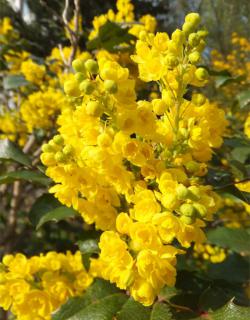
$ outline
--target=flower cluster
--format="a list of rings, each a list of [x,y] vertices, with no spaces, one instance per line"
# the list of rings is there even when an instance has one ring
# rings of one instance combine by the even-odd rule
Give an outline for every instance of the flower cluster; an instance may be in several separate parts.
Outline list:
[[[98,34],[101,27],[108,21],[110,21],[118,23],[122,23],[126,25],[130,26],[129,33],[137,37],[138,37],[140,32],[143,31],[150,32],[154,32],[157,24],[156,19],[152,16],[148,14],[141,17],[138,22],[135,19],[134,11],[134,7],[130,0],[117,0],[116,6],[117,8],[117,14],[111,9],[105,14],[100,15],[95,17],[93,21],[93,29],[89,35],[90,40],[94,39]]]
[[[203,177],[206,173],[206,162],[210,160],[213,148],[219,148],[222,143],[222,136],[227,124],[222,110],[215,104],[210,102],[200,92],[194,92],[191,99],[186,99],[185,95],[190,86],[200,87],[207,83],[208,74],[206,70],[198,66],[205,43],[206,31],[197,29],[200,19],[198,14],[192,13],[186,16],[182,30],[176,30],[170,37],[165,33],[149,33],[144,30],[140,32],[140,38],[136,44],[136,51],[132,58],[138,66],[140,79],[145,82],[154,82],[158,91],[158,98],[151,100],[137,100],[135,85],[136,80],[129,71],[107,55],[94,59],[85,60],[80,58],[73,61],[74,77],[65,82],[64,89],[73,106],[64,109],[58,120],[59,134],[43,146],[42,163],[48,167],[46,173],[56,183],[50,190],[62,203],[77,210],[88,224],[95,224],[96,228],[103,230],[99,244],[101,251],[99,258],[91,260],[91,273],[115,283],[119,288],[128,289],[133,297],[145,305],[151,305],[159,291],[165,285],[174,286],[176,274],[176,255],[181,253],[194,242],[203,243],[205,239],[202,229],[218,209],[220,204],[219,198],[210,186],[203,184]]]
[[[227,255],[226,250],[217,246],[212,245],[208,244],[204,243],[206,244],[196,244],[194,247],[194,257],[197,258],[210,261],[212,263],[220,263],[224,261],[226,259]]]
[[[85,289],[92,283],[92,277],[86,271],[83,266],[81,258],[81,254],[79,251],[74,254],[67,252],[66,254],[50,252],[45,255],[35,256],[28,258],[24,255],[19,253],[15,255],[5,255],[0,266],[0,306],[5,310],[10,310],[20,320],[30,320],[34,319],[47,320],[51,319],[51,313],[64,303],[68,298],[82,294]]]

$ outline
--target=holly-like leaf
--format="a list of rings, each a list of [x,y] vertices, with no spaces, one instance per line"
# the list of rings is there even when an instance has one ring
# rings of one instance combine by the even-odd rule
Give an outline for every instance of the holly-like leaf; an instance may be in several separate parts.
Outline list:
[[[53,320],[69,320],[74,316],[81,310],[92,304],[96,304],[99,300],[109,296],[111,296],[120,292],[120,290],[110,283],[102,279],[96,279],[92,285],[88,288],[83,296],[71,298],[54,313],[52,317]]]
[[[32,207],[29,213],[29,218],[31,222],[36,228],[36,229],[40,228],[43,224],[49,221],[54,221],[56,222],[75,216],[76,212],[76,211],[71,208],[64,206],[56,199],[50,194],[45,194],[38,198],[37,200]]]
[[[150,320],[151,310],[151,308],[143,306],[142,304],[136,301],[131,297],[123,306],[122,309],[118,312],[116,316],[117,320],[132,320],[130,319],[137,320]]]
[[[213,312],[209,312],[209,316],[208,319],[215,320],[249,320],[250,318],[250,308],[248,307],[246,307],[238,306],[231,301],[226,304],[226,305],[219,309]]]
[[[245,76],[242,76],[242,75],[234,77],[226,75],[219,75],[221,76],[217,76],[215,80],[215,84],[216,88],[219,88],[232,83],[240,83],[243,79],[244,81]]]
[[[248,105],[249,107],[250,101],[250,91],[249,89],[239,93],[236,97],[237,100],[241,109],[245,109]]]
[[[98,240],[96,239],[89,239],[82,241],[78,241],[77,244],[82,254],[82,260],[85,267],[88,271],[90,264],[90,257],[94,254],[100,253],[99,252],[100,250],[98,244]]]
[[[126,27],[124,28],[113,22],[108,21],[99,29],[99,33],[97,37],[87,43],[87,48],[90,50],[94,50],[103,48],[111,52],[114,52],[120,49],[119,47],[120,45],[125,43],[130,44],[131,40],[135,40],[134,36],[128,33],[129,28]]]
[[[65,206],[61,206],[59,207],[54,209],[48,212],[44,215],[41,218],[38,223],[36,227],[36,229],[38,229],[45,223],[50,221],[57,222],[61,220],[65,220],[65,219],[74,217],[76,215],[76,211],[72,208],[69,208]]]
[[[29,166],[31,163],[31,161],[27,155],[23,153],[23,151],[12,142],[7,139],[2,139],[4,140],[0,140],[0,159],[6,160],[10,160],[14,161],[23,165]]]
[[[246,230],[244,229],[232,229],[224,227],[220,227],[213,230],[209,230],[207,234],[207,238],[209,243],[225,248],[227,248],[231,250],[239,253],[250,254],[250,236]]]
[[[168,305],[167,305],[163,303],[155,303],[153,307],[151,315],[150,320],[173,320],[172,312],[171,311]]]
[[[3,86],[5,90],[11,90],[19,88],[19,87],[28,85],[29,83],[25,78],[24,76],[20,75],[9,75],[3,79]]]
[[[5,173],[6,174],[0,176],[0,184],[12,183],[17,180],[24,180],[33,183],[41,184],[42,185],[47,186],[49,185],[51,180],[47,177],[41,172],[36,172],[27,170],[23,170],[21,171],[16,171]]]

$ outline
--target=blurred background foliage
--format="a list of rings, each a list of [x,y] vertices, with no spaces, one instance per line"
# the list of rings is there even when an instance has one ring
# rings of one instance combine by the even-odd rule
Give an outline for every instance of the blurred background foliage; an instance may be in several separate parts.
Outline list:
[[[148,13],[156,17],[158,24],[158,30],[171,32],[181,25],[185,15],[191,11],[199,12],[202,18],[202,23],[209,32],[208,43],[208,48],[217,49],[224,54],[226,54],[231,51],[230,38],[233,31],[247,38],[250,33],[250,1],[246,0],[207,0],[134,0],[135,12],[140,16]],[[63,24],[61,16],[65,1],[57,0],[0,0],[0,18],[7,16],[11,17],[21,34],[21,38],[25,41],[25,46],[33,53],[40,56],[47,56],[51,49],[60,42],[64,45],[69,44],[63,32]],[[81,0],[80,3],[83,20],[83,29],[87,31],[90,27],[94,16],[99,15],[111,8],[115,8],[116,0]],[[86,41],[82,38],[79,45],[84,49]]]

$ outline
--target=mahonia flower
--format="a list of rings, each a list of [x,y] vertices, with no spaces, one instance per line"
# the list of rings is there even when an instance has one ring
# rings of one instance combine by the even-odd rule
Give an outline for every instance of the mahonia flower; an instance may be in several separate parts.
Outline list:
[[[204,46],[206,31],[196,31],[200,19],[198,14],[192,13],[186,16],[182,30],[176,30],[171,37],[165,33],[152,34],[142,31],[136,45],[136,54],[131,56],[138,66],[140,79],[146,82],[154,81],[159,90],[159,95],[149,101],[137,99],[135,88],[136,79],[132,78],[128,68],[122,67],[116,59],[105,54],[100,55],[98,59],[75,59],[72,64],[75,73],[64,85],[64,89],[73,106],[64,109],[58,119],[58,134],[42,147],[41,161],[48,167],[46,173],[56,183],[50,190],[62,203],[77,210],[88,224],[95,224],[96,228],[104,231],[101,236],[99,246],[101,250],[99,257],[91,260],[91,274],[110,281],[122,289],[127,289],[134,298],[145,305],[151,305],[162,287],[166,285],[173,286],[176,278],[176,255],[181,254],[194,243],[201,244],[206,240],[203,229],[220,207],[221,203],[220,198],[209,185],[204,185],[202,178],[207,172],[206,164],[211,158],[213,148],[219,148],[223,142],[222,137],[227,124],[223,111],[214,103],[210,103],[201,93],[194,93],[191,100],[183,98],[189,85],[200,87],[207,83],[207,71],[203,68],[197,67]]]
[[[91,275],[87,273],[82,263],[81,253],[79,251],[74,254],[67,252],[66,254],[53,252],[49,252],[45,255],[35,256],[28,258],[24,255],[19,253],[15,255],[5,255],[0,266],[0,306],[5,310],[10,310],[18,319],[33,320],[31,319],[51,320],[51,313],[57,309],[66,302],[68,298],[81,295],[88,286],[92,283],[93,279]]]
[[[25,77],[27,81],[29,81],[37,85],[41,85],[44,80],[46,69],[44,65],[40,65],[34,62],[30,59],[29,59],[21,63],[21,71]]]
[[[225,249],[220,247],[208,244],[204,243],[206,244],[196,244],[194,247],[194,254],[193,254],[195,258],[199,258],[201,259],[210,261],[212,263],[219,263],[223,262],[226,258],[227,257],[227,253]]]
[[[56,116],[58,115],[60,110],[66,105],[66,101],[65,97],[61,91],[50,88],[46,89],[48,90],[42,91],[38,91],[31,94],[22,102],[20,110],[22,118],[25,123],[27,127],[29,132],[31,132],[35,129],[41,128],[46,129],[50,128],[54,125],[56,120]]]

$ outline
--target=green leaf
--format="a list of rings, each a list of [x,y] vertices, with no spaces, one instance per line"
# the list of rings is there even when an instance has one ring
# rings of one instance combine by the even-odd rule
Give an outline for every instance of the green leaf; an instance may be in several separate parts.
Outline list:
[[[207,236],[208,242],[221,247],[230,249],[231,250],[239,253],[250,254],[250,236],[245,229],[231,229],[224,227],[220,227],[213,230],[209,230],[207,234]]]
[[[36,172],[27,170],[23,170],[21,171],[17,171],[5,173],[5,174],[0,176],[0,184],[12,183],[17,180],[23,180],[40,184],[46,186],[48,186],[49,185],[51,180],[42,173],[40,172]]]
[[[172,314],[170,310],[169,306],[163,303],[155,303],[153,307],[153,309],[151,315],[150,320],[173,320]]]
[[[245,76],[239,76],[233,77],[226,75],[219,75],[221,76],[217,76],[215,80],[215,84],[216,88],[219,88],[232,83],[238,82],[238,83],[242,81],[243,79],[244,81]]]
[[[151,308],[143,306],[142,304],[136,301],[131,297],[130,297],[127,302],[123,305],[122,309],[118,312],[116,316],[117,320],[129,320],[133,319],[134,320],[150,320]]]
[[[25,78],[24,76],[20,75],[9,75],[3,79],[3,86],[5,90],[11,90],[19,88],[19,87],[28,85],[29,83]]]
[[[43,224],[49,221],[53,221],[57,222],[64,219],[75,216],[76,212],[76,211],[71,208],[61,205],[61,203],[50,194],[45,194],[38,198],[37,200],[32,207],[29,213],[29,218],[32,224],[32,225],[36,227],[36,229],[40,228]]]
[[[162,288],[159,294],[160,299],[163,300],[167,301],[171,298],[177,294],[178,294],[178,290],[174,287],[170,287],[166,286]]]
[[[250,149],[249,145],[245,147],[238,147],[233,150],[232,151],[231,153],[233,158],[238,161],[242,163],[246,163],[245,162],[250,156]]]
[[[233,254],[228,256],[226,260],[221,263],[215,264],[211,263],[208,267],[207,274],[210,278],[217,281],[219,280],[223,280],[230,284],[241,284],[248,280],[249,276],[249,271],[250,265],[248,261],[241,256],[237,254]]]
[[[216,320],[249,320],[250,318],[250,308],[248,307],[246,307],[238,306],[231,301],[226,304],[226,305],[219,309],[214,312],[209,312],[209,316],[211,316],[207,319]]]
[[[199,299],[199,309],[204,311],[205,310],[207,311],[212,309],[213,310],[217,309],[221,307],[227,302],[230,301],[228,300],[234,296],[229,296],[222,288],[212,287],[208,287],[201,295]]]
[[[11,160],[27,166],[28,166],[32,163],[31,162],[29,158],[26,154],[22,153],[24,152],[12,142],[7,139],[2,139],[4,140],[0,140],[0,159],[9,160]]]
[[[119,45],[125,43],[130,44],[131,40],[135,40],[134,36],[128,33],[129,28],[123,28],[117,24],[113,22],[108,21],[99,29],[99,33],[97,37],[87,43],[87,47],[89,50],[93,50],[102,48],[107,50],[111,52],[114,52],[119,50]]]
[[[100,250],[98,244],[98,239],[89,239],[82,241],[78,241],[77,244],[82,254],[82,260],[85,267],[88,271],[90,264],[90,257],[94,254],[99,253]]]
[[[52,320],[68,320],[78,313],[79,311],[96,302],[108,296],[116,294],[120,292],[120,290],[110,283],[102,279],[96,279],[92,285],[88,288],[83,296],[71,298],[55,312],[52,316]]]
[[[50,221],[57,222],[61,220],[65,220],[65,219],[73,217],[76,215],[76,211],[72,208],[70,208],[65,206],[61,206],[59,207],[54,209],[48,212],[43,216],[41,218],[38,223],[36,227],[36,229],[38,229],[45,223]]]
[[[247,107],[250,103],[250,91],[248,88],[248,90],[241,92],[236,96],[236,98],[238,101],[240,108],[243,109]]]

